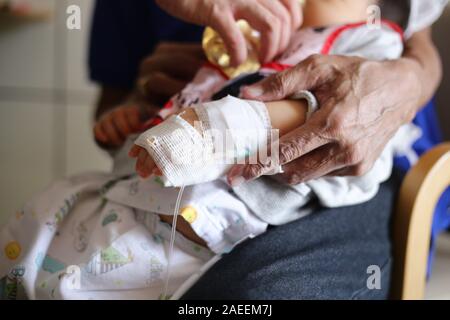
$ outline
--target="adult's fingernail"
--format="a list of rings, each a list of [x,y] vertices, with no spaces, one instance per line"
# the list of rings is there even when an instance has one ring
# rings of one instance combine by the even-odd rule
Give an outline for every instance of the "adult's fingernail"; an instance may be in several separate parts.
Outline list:
[[[242,92],[245,96],[255,98],[260,97],[263,93],[263,89],[259,86],[250,86],[252,87],[247,87],[243,88]]]

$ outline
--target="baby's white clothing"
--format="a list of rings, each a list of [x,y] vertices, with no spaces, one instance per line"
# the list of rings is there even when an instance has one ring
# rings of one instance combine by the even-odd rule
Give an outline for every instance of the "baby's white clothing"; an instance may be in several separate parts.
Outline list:
[[[2,251],[0,258],[0,299],[162,299],[167,265],[171,227],[160,220],[158,213],[172,214],[178,189],[162,187],[161,181],[156,178],[145,180],[135,177],[116,177],[110,174],[85,174],[56,182],[37,195],[12,217],[0,234],[0,244]],[[209,261],[214,261],[216,253],[228,252],[235,245],[250,237],[258,235],[266,230],[267,224],[254,216],[245,205],[230,192],[223,181],[215,181],[204,185],[186,188],[181,207],[181,214],[198,234],[205,239],[213,251],[196,244],[177,233],[171,264],[171,279],[168,292],[170,297],[188,284],[191,277],[196,275]],[[158,205],[156,199],[162,199],[163,206]]]
[[[217,254],[227,253],[237,244],[248,238],[252,238],[264,232],[268,225],[253,214],[244,203],[231,192],[225,181],[220,179],[211,182],[185,187],[181,201],[180,214],[190,224],[193,229],[207,244],[212,251]],[[163,188],[163,180],[158,177],[154,177],[144,180],[136,177],[117,182],[105,195],[105,198],[116,203],[139,210],[157,214],[172,215],[176,204],[176,200],[179,190],[178,188]]]

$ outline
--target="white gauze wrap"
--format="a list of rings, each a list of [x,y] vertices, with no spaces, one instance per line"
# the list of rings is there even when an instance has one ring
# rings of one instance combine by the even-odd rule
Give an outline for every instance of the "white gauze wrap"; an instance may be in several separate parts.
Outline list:
[[[139,136],[135,143],[148,151],[163,174],[163,180],[166,187],[177,187],[207,182],[223,177],[234,164],[245,162],[246,157],[257,155],[259,150],[266,150],[271,132],[270,120],[267,109],[264,103],[255,101],[243,100],[229,96],[220,100],[203,104],[194,108],[200,121],[193,127],[178,115],[172,116],[162,123],[150,129]]]

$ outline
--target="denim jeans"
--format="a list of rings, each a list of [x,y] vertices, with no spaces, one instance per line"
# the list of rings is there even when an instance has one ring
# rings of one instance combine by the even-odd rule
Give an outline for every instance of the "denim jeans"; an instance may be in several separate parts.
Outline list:
[[[332,209],[320,208],[312,214],[304,218],[282,226],[269,228],[267,232],[260,236],[242,243],[218,262],[184,295],[183,299],[386,299],[389,295],[392,261],[390,232],[391,218],[401,181],[401,175],[395,172],[391,179],[382,185],[376,197],[370,201],[359,205]],[[371,275],[375,275],[371,266],[375,266],[378,271],[380,285],[368,286],[368,282],[373,284]]]

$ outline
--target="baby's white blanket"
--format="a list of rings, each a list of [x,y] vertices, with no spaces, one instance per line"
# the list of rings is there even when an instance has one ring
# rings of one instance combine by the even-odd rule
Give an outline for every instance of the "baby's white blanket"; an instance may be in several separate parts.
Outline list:
[[[170,226],[161,222],[156,214],[147,214],[137,209],[108,200],[103,195],[106,190],[112,190],[118,178],[112,175],[102,174],[86,174],[54,183],[45,191],[39,194],[21,210],[11,217],[9,222],[0,234],[0,246],[2,250],[0,257],[0,299],[28,298],[33,299],[157,299],[162,297],[168,254],[168,240],[170,236]],[[213,255],[210,251],[195,244],[178,234],[173,255],[169,293],[173,294],[189,277],[198,272]],[[132,187],[129,192],[134,193]]]

